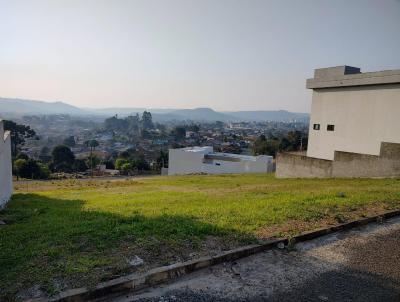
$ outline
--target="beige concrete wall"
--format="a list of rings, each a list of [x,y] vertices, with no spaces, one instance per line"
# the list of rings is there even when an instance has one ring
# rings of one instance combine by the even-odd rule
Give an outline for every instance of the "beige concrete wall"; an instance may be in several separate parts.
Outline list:
[[[322,159],[333,160],[336,151],[350,152],[371,155],[379,155],[381,142],[400,143],[400,84],[389,84],[387,85],[314,89],[313,94],[307,156]],[[327,124],[335,125],[335,129],[333,132],[327,131]],[[313,124],[321,124],[320,130],[313,130]]]
[[[342,178],[351,178],[390,177],[400,177],[400,144],[396,144],[383,142],[380,149],[379,155],[369,155],[338,151],[335,152],[334,161],[313,158],[296,154],[288,153],[278,154],[277,161],[276,176],[279,178],[308,178],[312,177],[323,178],[333,177]]]
[[[0,209],[5,205],[10,198],[12,194],[12,172],[11,151],[11,141],[10,137],[9,132],[4,132],[3,123],[0,119]]]
[[[332,161],[308,157],[304,155],[289,153],[278,153],[276,160],[276,177],[281,178],[327,178],[332,176]]]
[[[335,159],[332,163],[332,173],[333,177],[400,177],[400,144],[382,143],[379,156],[341,152],[335,152]]]

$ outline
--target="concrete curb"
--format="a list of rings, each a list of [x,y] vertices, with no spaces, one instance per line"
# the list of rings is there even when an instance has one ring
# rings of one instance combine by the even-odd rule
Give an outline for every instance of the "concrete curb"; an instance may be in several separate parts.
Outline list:
[[[120,292],[128,292],[137,291],[151,286],[169,281],[198,270],[224,262],[232,261],[241,258],[274,248],[280,243],[286,245],[309,240],[332,233],[347,230],[359,226],[374,222],[381,222],[385,219],[400,216],[400,210],[395,210],[382,213],[374,216],[348,222],[337,225],[331,227],[318,229],[313,231],[303,233],[290,238],[284,238],[267,241],[261,244],[250,245],[227,251],[215,256],[205,257],[184,262],[156,268],[140,275],[136,274],[129,275],[101,283],[94,288],[80,288],[67,290],[50,299],[37,299],[25,301],[36,302],[78,302],[90,300],[115,293]]]

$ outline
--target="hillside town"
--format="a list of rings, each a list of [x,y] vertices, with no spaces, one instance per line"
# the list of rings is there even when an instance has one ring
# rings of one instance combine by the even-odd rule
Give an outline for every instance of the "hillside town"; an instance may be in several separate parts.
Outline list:
[[[199,122],[189,121],[185,123],[174,121],[162,123],[153,122],[151,113],[145,110],[143,113],[125,117],[115,116],[103,119],[97,118],[93,120],[70,115],[23,116],[15,121],[28,128],[35,134],[24,133],[20,136],[21,142],[16,146],[13,152],[15,160],[26,159],[34,160],[43,165],[48,165],[51,175],[46,176],[54,178],[123,175],[146,174],[161,174],[161,168],[168,168],[168,150],[172,149],[199,146],[211,146],[218,152],[248,155],[268,155],[275,156],[278,151],[298,151],[305,150],[307,146],[307,139],[308,123],[304,121],[227,122]],[[63,164],[54,169],[52,153],[57,146],[68,148],[76,159],[76,164],[72,169]],[[35,179],[42,178],[46,173],[42,175],[25,171],[21,174],[26,177]],[[6,122],[6,129],[11,130],[10,124]],[[14,171],[15,176],[19,176],[17,167]]]

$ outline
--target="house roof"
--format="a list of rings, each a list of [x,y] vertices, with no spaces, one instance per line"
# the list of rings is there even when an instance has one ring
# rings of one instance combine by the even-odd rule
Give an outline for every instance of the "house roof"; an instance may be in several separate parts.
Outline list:
[[[316,89],[340,87],[362,86],[373,85],[378,85],[395,84],[400,83],[400,69],[361,73],[360,68],[348,66],[337,66],[335,67],[316,69],[314,73],[314,78],[310,79],[307,79],[306,86],[309,89]]]
[[[236,162],[243,161],[256,161],[262,159],[272,158],[272,156],[267,156],[265,155],[261,156],[257,156],[245,155],[229,153],[214,152],[212,153],[206,154],[205,157],[206,159],[210,159],[228,161],[232,161]]]

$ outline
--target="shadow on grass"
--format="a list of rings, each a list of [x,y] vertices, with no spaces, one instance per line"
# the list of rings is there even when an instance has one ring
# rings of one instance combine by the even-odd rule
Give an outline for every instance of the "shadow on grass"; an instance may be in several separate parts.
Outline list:
[[[45,291],[48,295],[67,288],[86,285],[90,286],[100,281],[131,272],[133,268],[128,265],[128,259],[136,254],[146,262],[142,269],[188,259],[189,254],[196,252],[210,253],[254,241],[254,236],[229,229],[221,228],[199,220],[195,217],[162,214],[151,217],[144,216],[137,212],[125,215],[84,209],[85,200],[69,200],[45,197],[37,194],[15,194],[6,209],[0,213],[0,218],[8,224],[0,229],[0,300],[12,300],[17,296],[21,298],[28,298]]]

